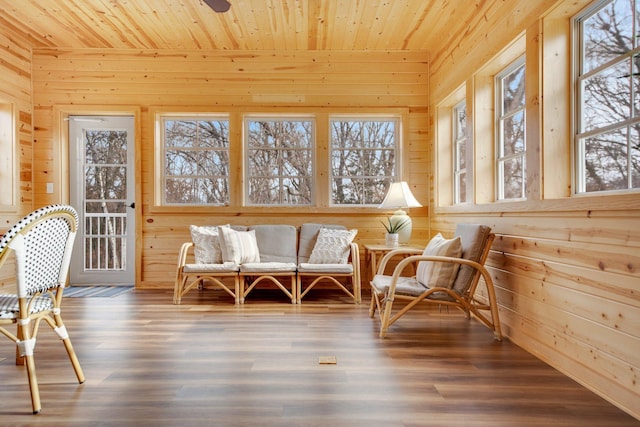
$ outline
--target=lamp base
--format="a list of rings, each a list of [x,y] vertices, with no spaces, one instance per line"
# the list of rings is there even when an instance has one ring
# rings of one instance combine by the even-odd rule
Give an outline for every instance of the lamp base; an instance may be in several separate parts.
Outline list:
[[[401,245],[409,243],[412,231],[412,221],[411,219],[404,210],[398,210],[389,218],[389,222],[392,226],[401,223],[406,222],[403,228],[398,231],[398,243]]]

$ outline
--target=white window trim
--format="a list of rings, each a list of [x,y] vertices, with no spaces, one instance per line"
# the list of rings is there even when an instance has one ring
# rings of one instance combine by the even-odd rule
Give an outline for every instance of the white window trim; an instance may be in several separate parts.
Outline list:
[[[462,201],[460,199],[460,176],[465,173],[465,183],[469,178],[466,167],[458,169],[460,154],[459,149],[461,144],[465,145],[465,151],[466,155],[465,161],[465,165],[468,165],[469,138],[468,135],[468,121],[465,119],[465,134],[461,136],[458,133],[458,112],[463,106],[466,114],[467,111],[465,99],[454,105],[451,111],[452,117],[452,132],[451,130],[452,139],[451,143],[453,164],[452,166],[453,174],[453,201],[454,205],[465,204],[469,202],[469,195],[467,189],[465,188],[466,200]]]
[[[345,204],[333,203],[333,181],[334,177],[332,168],[333,152],[331,134],[331,122],[336,121],[395,121],[394,137],[395,141],[394,152],[394,168],[392,176],[385,176],[392,182],[397,181],[400,176],[403,169],[403,162],[402,149],[403,143],[402,138],[403,132],[402,128],[403,118],[401,114],[359,114],[329,114],[328,119],[328,192],[329,206],[334,207],[351,209],[356,208],[363,208],[377,207],[379,204]]]
[[[582,82],[617,63],[621,62],[627,58],[640,55],[640,41],[635,48],[581,75],[582,63],[584,56],[581,23],[593,16],[609,4],[612,0],[601,0],[593,3],[579,14],[572,17],[572,37],[573,57],[571,74],[575,83],[572,90],[573,126],[573,142],[571,146],[572,168],[572,195],[580,197],[588,196],[615,195],[637,193],[640,189],[630,187],[632,174],[627,175],[628,188],[624,189],[593,191],[586,191],[586,177],[584,165],[584,146],[579,142],[583,139],[621,128],[629,128],[635,124],[640,123],[640,116],[632,118],[603,127],[584,132],[582,120],[583,103],[582,94]],[[631,152],[627,150],[627,161],[630,162]],[[640,29],[635,27],[636,34]]]
[[[243,205],[254,207],[278,207],[282,208],[305,207],[312,207],[316,205],[316,180],[315,182],[316,166],[315,155],[317,144],[317,119],[315,114],[297,114],[281,113],[259,114],[251,113],[243,115],[243,164],[244,168],[243,177],[244,184],[243,189]],[[252,203],[248,200],[250,180],[249,171],[249,164],[250,160],[248,142],[249,129],[248,131],[249,121],[280,121],[284,122],[291,121],[310,121],[312,125],[312,138],[311,145],[309,149],[312,162],[311,173],[308,178],[311,182],[311,197],[308,204],[264,204]]]
[[[502,95],[502,82],[505,77],[523,65],[525,66],[525,77],[526,71],[525,55],[523,55],[495,75],[495,147],[496,159],[495,163],[496,189],[497,200],[503,202],[526,200],[526,194],[527,169],[526,160],[527,149],[526,132],[526,101],[521,108],[509,113],[508,115],[504,115],[502,111],[503,102]],[[524,151],[517,153],[513,153],[507,156],[501,155],[503,144],[503,133],[501,127],[504,118],[514,115],[519,112],[523,112],[525,121],[524,126],[525,130],[524,135]],[[502,166],[506,161],[515,159],[520,158],[523,166],[522,175],[522,180],[521,197],[515,198],[504,198],[505,183],[504,170]]]
[[[169,207],[199,207],[228,206],[230,203],[230,199],[223,203],[166,203],[166,197],[165,185],[167,178],[165,164],[166,155],[165,128],[164,124],[166,120],[199,121],[207,120],[216,121],[226,121],[230,124],[230,115],[225,113],[161,113],[156,115],[156,126],[158,138],[159,157],[156,161],[156,165],[160,168],[158,175],[160,179],[160,184],[156,192],[156,199],[160,202],[159,205]],[[215,151],[226,151],[230,161],[230,146],[225,150],[215,149]],[[231,192],[229,178],[227,175],[227,184],[229,191],[229,199]]]
[[[0,160],[1,180],[4,191],[0,194],[0,212],[16,213],[17,204],[18,184],[17,163],[17,154],[16,147],[18,139],[16,121],[17,119],[16,108],[12,103],[0,101]]]

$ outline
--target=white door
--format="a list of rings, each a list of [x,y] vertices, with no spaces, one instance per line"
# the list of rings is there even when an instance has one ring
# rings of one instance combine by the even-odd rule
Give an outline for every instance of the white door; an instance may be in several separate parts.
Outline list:
[[[80,224],[75,241],[74,254],[69,274],[71,284],[86,285],[110,284],[117,285],[133,285],[135,276],[135,225],[134,122],[133,116],[69,116],[70,190],[71,203],[78,211]]]

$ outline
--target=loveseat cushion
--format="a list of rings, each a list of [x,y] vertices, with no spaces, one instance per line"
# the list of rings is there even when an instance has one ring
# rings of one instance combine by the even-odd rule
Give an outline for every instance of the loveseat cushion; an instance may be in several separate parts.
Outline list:
[[[345,264],[323,264],[301,263],[298,267],[298,273],[321,273],[349,274],[353,274],[353,265],[349,263]]]
[[[241,264],[247,262],[259,262],[261,261],[256,240],[255,232],[251,230],[247,231],[238,231],[228,228],[222,227],[218,227],[218,231],[220,239],[220,244],[224,262],[231,262],[237,264]]]
[[[194,256],[196,264],[222,263],[222,253],[219,241],[218,226],[202,226],[190,225],[190,232],[192,241],[194,244]],[[224,225],[223,227],[229,227],[229,225]]]
[[[339,225],[329,225],[314,223],[303,223],[300,230],[298,253],[298,263],[308,263],[319,233],[321,228],[327,228],[332,229],[345,230],[346,227]]]
[[[350,245],[357,233],[357,230],[338,230],[326,228],[321,228],[317,239],[309,259],[309,263],[326,264],[347,264],[350,251]]]
[[[296,264],[297,260],[297,243],[298,239],[296,226],[288,225],[255,225],[248,228],[255,233],[257,244],[259,251],[261,263],[275,262]]]
[[[183,268],[183,273],[227,273],[238,272],[240,268],[238,264],[232,263],[220,263],[218,264],[185,264]]]
[[[297,267],[295,263],[279,262],[260,262],[258,263],[245,263],[240,266],[240,272],[245,273],[269,273],[292,272],[296,272]]]

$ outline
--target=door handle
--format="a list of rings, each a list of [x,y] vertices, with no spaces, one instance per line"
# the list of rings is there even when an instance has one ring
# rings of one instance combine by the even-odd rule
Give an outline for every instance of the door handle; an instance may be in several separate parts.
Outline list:
[[[128,207],[133,208],[135,208],[135,202],[132,202],[132,203],[128,205]]]

